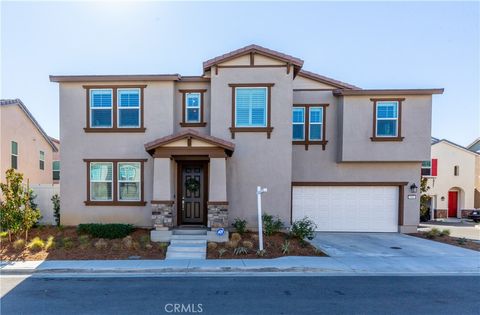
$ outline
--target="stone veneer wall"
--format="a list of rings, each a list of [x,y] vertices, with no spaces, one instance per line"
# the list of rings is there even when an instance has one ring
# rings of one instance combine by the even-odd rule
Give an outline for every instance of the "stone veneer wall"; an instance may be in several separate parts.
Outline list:
[[[434,213],[434,217],[435,219],[442,218],[447,218],[448,216],[448,210],[446,209],[435,209]]]
[[[471,209],[473,210],[466,209],[462,209],[461,212],[461,218],[468,218],[468,216],[475,210]]]
[[[209,206],[208,204],[207,217],[207,227],[212,228],[227,228],[228,226],[228,205],[226,204],[214,205],[210,204]]]
[[[153,226],[154,226],[156,230],[168,229],[168,228],[173,226],[173,204],[152,204],[152,216]]]

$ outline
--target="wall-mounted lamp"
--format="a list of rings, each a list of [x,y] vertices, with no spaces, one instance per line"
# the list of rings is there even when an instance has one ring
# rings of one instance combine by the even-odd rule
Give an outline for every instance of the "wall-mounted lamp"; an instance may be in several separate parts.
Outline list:
[[[411,193],[417,193],[418,188],[415,183],[411,183],[413,184],[410,186],[410,189]]]
[[[441,198],[441,201],[445,201],[445,197],[443,195]]]

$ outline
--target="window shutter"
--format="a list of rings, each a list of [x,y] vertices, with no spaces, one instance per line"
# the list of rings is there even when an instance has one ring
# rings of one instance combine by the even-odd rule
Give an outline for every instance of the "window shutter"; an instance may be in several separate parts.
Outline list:
[[[431,164],[432,171],[431,175],[433,176],[437,176],[437,171],[438,159],[432,159],[432,166]]]

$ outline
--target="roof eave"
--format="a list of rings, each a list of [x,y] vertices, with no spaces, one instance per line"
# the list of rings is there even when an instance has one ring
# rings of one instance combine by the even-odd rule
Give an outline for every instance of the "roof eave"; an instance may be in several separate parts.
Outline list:
[[[159,75],[50,75],[49,78],[51,82],[63,83],[70,82],[112,82],[135,81],[177,81],[181,78],[179,74],[161,74]]]
[[[431,89],[373,89],[369,90],[363,89],[359,90],[341,89],[334,90],[333,94],[337,96],[359,96],[363,95],[367,96],[386,95],[424,95],[443,94],[444,90],[443,88],[433,88]]]

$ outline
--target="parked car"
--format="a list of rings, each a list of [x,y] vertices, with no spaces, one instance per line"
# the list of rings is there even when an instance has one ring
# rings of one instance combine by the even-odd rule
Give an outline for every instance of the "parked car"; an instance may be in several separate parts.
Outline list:
[[[480,210],[476,210],[472,212],[468,217],[470,219],[474,221],[475,222],[480,222]]]

